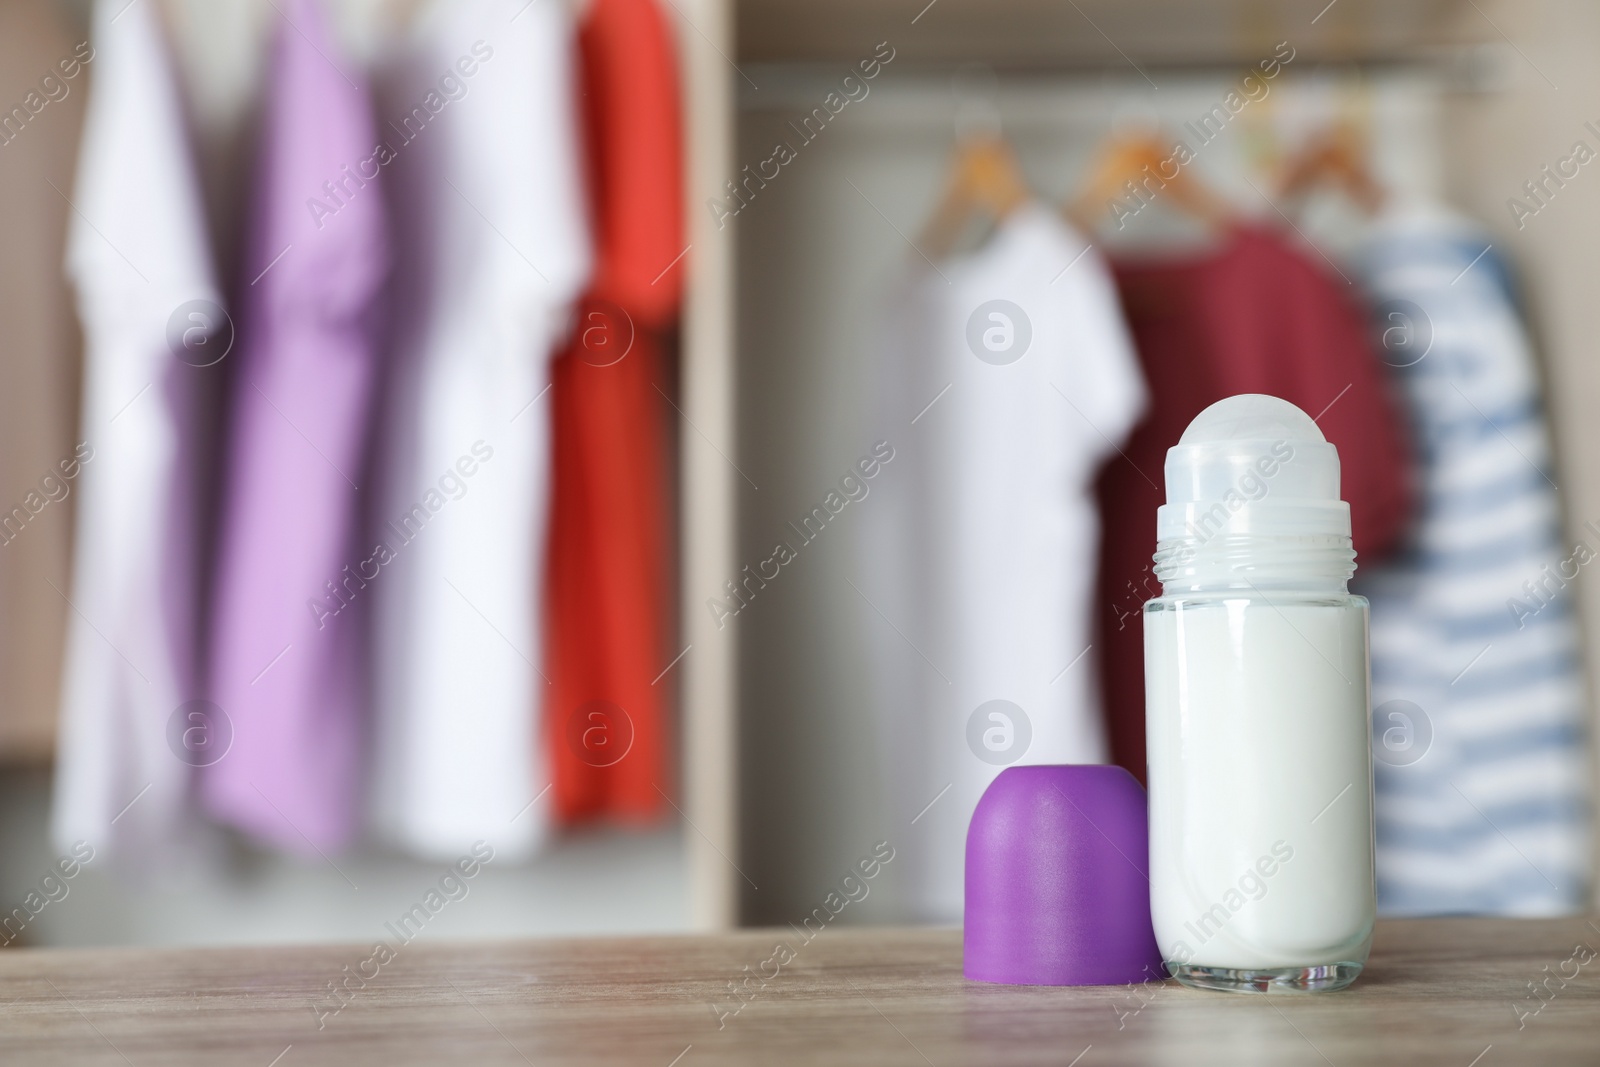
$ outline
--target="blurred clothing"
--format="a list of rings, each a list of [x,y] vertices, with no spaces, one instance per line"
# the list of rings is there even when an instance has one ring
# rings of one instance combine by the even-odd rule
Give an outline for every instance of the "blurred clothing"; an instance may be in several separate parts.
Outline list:
[[[198,443],[193,437],[198,387],[208,368],[190,365],[215,326],[220,299],[204,231],[203,210],[181,108],[153,5],[101,0],[93,11],[94,83],[84,130],[66,266],[76,285],[86,344],[81,435],[93,452],[78,476],[78,512],[68,637],[52,828],[58,849],[85,840],[101,855],[150,862],[183,837],[190,766],[170,746],[170,728],[181,703],[195,696],[197,517],[194,513]]]
[[[683,278],[682,149],[673,33],[655,0],[595,0],[587,8],[578,37],[590,204],[595,226],[596,274],[580,307],[576,333],[553,368],[554,465],[548,571],[548,668],[551,684],[543,718],[557,814],[567,824],[606,816],[637,820],[656,817],[672,789],[668,758],[670,680],[660,676],[677,651],[670,647],[672,541],[669,469],[671,379],[663,362],[663,341],[676,320]]]
[[[1156,509],[1164,503],[1164,457],[1196,414],[1214,402],[1238,393],[1266,393],[1288,400],[1312,415],[1341,458],[1342,498],[1350,504],[1354,544],[1363,565],[1380,557],[1399,538],[1409,514],[1409,451],[1403,423],[1373,352],[1365,319],[1348,284],[1274,232],[1241,223],[1224,235],[1222,246],[1194,255],[1129,260],[1113,266],[1151,394],[1150,410],[1117,457],[1110,460],[1099,477],[1098,492],[1105,528],[1095,609],[1113,759],[1144,781],[1146,767],[1142,604],[1161,592],[1153,571]]]
[[[587,280],[589,257],[575,117],[572,31],[563,5],[517,0],[462,0],[430,5],[388,71],[381,113],[392,116],[380,133],[391,147],[397,271],[395,378],[381,451],[384,484],[374,533],[383,550],[370,591],[376,612],[373,818],[381,836],[420,855],[452,859],[482,839],[508,860],[526,856],[543,842],[550,824],[549,759],[535,718],[549,699],[548,678],[540,671],[543,561],[550,476],[550,360],[569,330],[571,303]]]
[[[1108,756],[1090,646],[1091,603],[1101,531],[1091,492],[1096,472],[1118,449],[1144,409],[1146,392],[1106,265],[1082,237],[1043,204],[1027,204],[1009,214],[982,250],[927,268],[919,261],[894,296],[880,346],[880,430],[892,456],[860,505],[866,549],[858,572],[871,642],[867,654],[879,681],[880,728],[895,824],[909,829],[904,888],[912,919],[960,922],[967,823],[984,789],[1007,764],[1100,763]]]
[[[202,799],[210,816],[288,851],[336,850],[356,832],[364,756],[365,648],[362,625],[369,581],[379,578],[361,529],[359,499],[375,385],[378,296],[388,262],[388,238],[378,165],[368,162],[376,136],[367,92],[350,72],[336,65],[339,50],[319,0],[289,0],[283,5],[267,79],[267,97],[245,273],[233,389],[214,604],[208,691],[235,731],[230,753],[201,771]]]
[[[55,265],[62,263],[71,208],[63,194],[69,194],[93,63],[80,60],[93,52],[70,37],[56,4],[48,0],[0,5],[0,98],[8,107],[25,102],[26,123],[18,128],[16,111],[6,113],[0,131],[0,232],[6,235],[0,258],[0,321],[6,324],[5,346],[0,347],[0,425],[5,426],[5,450],[0,459],[0,694],[0,750],[9,761],[46,762],[55,748],[65,637],[69,616],[71,521],[77,502],[78,482],[64,473],[80,464],[75,455],[80,353],[67,282]],[[39,92],[44,75],[49,78],[50,99]]]
[[[1385,358],[1409,408],[1417,446],[1419,513],[1405,553],[1385,566],[1357,571],[1357,588],[1370,598],[1379,907],[1387,914],[1549,915],[1582,910],[1588,865],[1588,760],[1581,648],[1568,585],[1580,567],[1600,554],[1600,533],[1586,526],[1575,544],[1562,537],[1560,505],[1537,370],[1498,255],[1483,231],[1439,207],[1412,205],[1391,209],[1377,223],[1359,261],[1385,338]]]

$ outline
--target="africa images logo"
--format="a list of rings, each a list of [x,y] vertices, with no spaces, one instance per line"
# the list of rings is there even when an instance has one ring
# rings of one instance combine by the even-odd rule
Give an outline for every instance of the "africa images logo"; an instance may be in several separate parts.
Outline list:
[[[1026,354],[1032,339],[1031,321],[1021,307],[1009,300],[993,299],[980,304],[969,316],[965,329],[965,339],[972,352],[982,361],[991,365],[1002,366],[1016,362]]]

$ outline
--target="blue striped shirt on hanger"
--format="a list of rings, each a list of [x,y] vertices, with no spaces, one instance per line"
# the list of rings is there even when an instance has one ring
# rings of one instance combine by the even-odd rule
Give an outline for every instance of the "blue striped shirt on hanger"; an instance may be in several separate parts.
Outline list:
[[[1548,915],[1580,909],[1588,870],[1586,699],[1571,586],[1579,569],[1600,556],[1600,522],[1582,529],[1576,542],[1563,535],[1560,498],[1536,366],[1504,265],[1487,236],[1439,207],[1392,208],[1378,222],[1359,258],[1394,382],[1409,409],[1416,438],[1418,515],[1407,550],[1360,580],[1370,601],[1379,911],[1391,915],[1459,914]]]

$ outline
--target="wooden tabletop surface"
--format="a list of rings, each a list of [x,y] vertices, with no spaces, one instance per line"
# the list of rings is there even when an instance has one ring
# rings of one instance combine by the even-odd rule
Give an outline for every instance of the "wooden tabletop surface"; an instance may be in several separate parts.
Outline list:
[[[674,1067],[714,1064],[1141,1064],[1447,1064],[1459,1067],[1600,1062],[1600,921],[1578,920],[1411,920],[1381,922],[1369,968],[1349,991],[1309,996],[1245,996],[1191,991],[1170,982],[1134,987],[1010,987],[970,983],[962,979],[959,931],[828,928],[808,943],[791,928],[699,937],[405,945],[389,960],[357,946],[148,950],[7,950],[0,953],[0,1063],[300,1067],[313,1064],[621,1064]],[[336,999],[328,984],[342,979],[351,992]],[[744,1000],[729,989],[751,974]]]

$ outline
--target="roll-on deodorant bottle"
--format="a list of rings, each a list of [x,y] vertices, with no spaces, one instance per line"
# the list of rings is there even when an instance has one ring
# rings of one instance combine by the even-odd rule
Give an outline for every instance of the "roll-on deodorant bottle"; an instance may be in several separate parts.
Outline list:
[[[1292,403],[1249,393],[1221,401],[1200,412],[1165,459],[1167,503],[1158,510],[1156,569],[1164,594],[1144,607],[1152,913],[1158,945],[1172,975],[1191,986],[1243,992],[1318,991],[1345,988],[1367,960],[1375,915],[1367,602],[1346,590],[1354,569],[1349,506],[1340,499],[1339,456],[1311,418]]]

